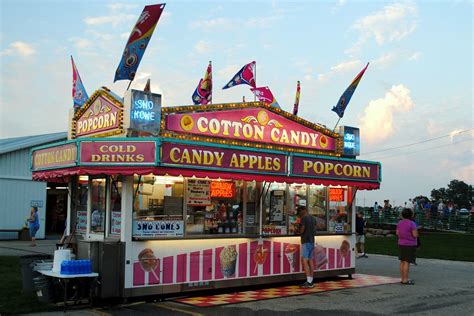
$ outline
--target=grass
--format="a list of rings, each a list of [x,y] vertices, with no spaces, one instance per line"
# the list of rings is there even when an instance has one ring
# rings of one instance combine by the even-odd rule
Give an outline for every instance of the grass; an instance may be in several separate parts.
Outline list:
[[[474,234],[426,232],[420,232],[421,247],[417,253],[417,257],[422,258],[443,259],[450,260],[474,262]],[[380,254],[398,256],[397,237],[366,237],[366,252],[374,254]]]
[[[55,305],[49,305],[38,301],[35,293],[23,293],[22,288],[22,278],[20,262],[20,257],[0,256],[0,315],[9,314],[15,314],[39,312],[59,310]]]

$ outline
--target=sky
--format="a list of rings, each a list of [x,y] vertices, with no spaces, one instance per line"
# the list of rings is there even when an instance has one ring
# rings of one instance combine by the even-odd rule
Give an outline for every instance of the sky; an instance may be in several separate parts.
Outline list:
[[[209,61],[213,64],[213,103],[237,102],[254,99],[247,85],[242,85],[226,90],[221,89],[244,64],[256,60],[257,86],[269,86],[282,108],[292,112],[297,80],[301,80],[300,116],[308,121],[320,123],[332,129],[339,118],[331,110],[343,92],[366,63],[371,62],[338,125],[357,126],[361,131],[361,159],[381,162],[383,177],[380,190],[359,192],[357,202],[362,207],[388,199],[396,206],[417,195],[430,196],[431,189],[445,187],[454,178],[474,185],[473,137],[473,3],[469,1],[172,1],[168,2],[139,67],[132,88],[142,89],[150,77],[152,92],[163,94],[163,106],[190,105],[191,96]],[[144,6],[157,2],[139,1],[87,1],[1,0],[0,5],[0,138],[7,138],[67,131],[68,113],[73,105],[71,93],[72,73],[70,58],[72,54],[89,96],[103,85],[120,95],[124,94],[129,81],[112,81],[130,32]]]

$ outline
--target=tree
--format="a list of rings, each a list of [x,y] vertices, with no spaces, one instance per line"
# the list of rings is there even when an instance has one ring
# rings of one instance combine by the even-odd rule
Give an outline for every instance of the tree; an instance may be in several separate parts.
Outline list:
[[[438,201],[443,201],[447,202],[450,201],[457,205],[460,208],[470,208],[473,203],[473,189],[472,185],[469,185],[462,181],[457,180],[453,180],[449,183],[447,188],[433,189],[431,192],[431,197]]]

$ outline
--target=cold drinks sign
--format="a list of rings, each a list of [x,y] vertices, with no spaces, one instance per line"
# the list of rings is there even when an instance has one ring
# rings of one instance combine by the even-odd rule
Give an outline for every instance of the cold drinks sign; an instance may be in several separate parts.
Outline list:
[[[132,90],[131,98],[130,117],[130,129],[141,132],[147,132],[155,135],[159,134],[161,121],[161,95],[142,91]]]

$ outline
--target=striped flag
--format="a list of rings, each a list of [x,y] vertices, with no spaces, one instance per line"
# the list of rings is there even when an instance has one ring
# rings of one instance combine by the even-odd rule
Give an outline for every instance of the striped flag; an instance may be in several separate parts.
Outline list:
[[[293,111],[293,115],[297,116],[299,106],[300,92],[300,81],[297,81],[297,88],[295,98],[294,106]]]
[[[243,66],[234,76],[223,88],[223,89],[227,89],[237,85],[244,84],[250,85],[251,87],[256,88],[255,72],[256,68],[256,63],[257,62],[253,61],[252,62]]]
[[[210,60],[204,78],[201,79],[192,96],[192,99],[195,105],[212,103],[212,63]]]
[[[85,89],[78,71],[72,56],[71,57],[72,66],[73,74],[73,82],[72,89],[73,105],[75,110],[79,109],[88,99],[89,98]]]
[[[367,65],[362,70],[354,79],[350,85],[344,92],[341,96],[337,104],[337,105],[332,108],[332,111],[336,112],[339,117],[339,118],[343,118],[344,112],[352,96],[368,66],[369,64],[368,62]]]

